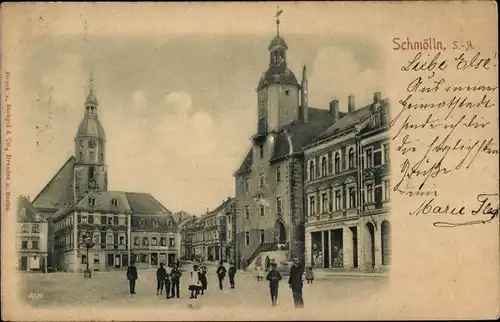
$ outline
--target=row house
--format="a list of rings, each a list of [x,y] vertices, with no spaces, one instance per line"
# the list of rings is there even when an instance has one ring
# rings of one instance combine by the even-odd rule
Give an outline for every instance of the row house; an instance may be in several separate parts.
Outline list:
[[[192,239],[191,228],[194,221],[198,218],[194,215],[179,222],[178,227],[179,232],[181,241],[180,250],[180,259],[182,260],[191,259]]]
[[[48,222],[36,210],[27,197],[19,196],[18,201],[16,240],[17,260],[17,268],[24,271],[43,271],[47,272],[48,266]]]
[[[229,198],[221,203],[218,207],[211,211],[207,210],[207,212],[201,216],[186,223],[182,228],[182,237],[185,248],[185,259],[202,259],[206,261],[233,261],[235,253],[235,245],[234,243],[236,231],[235,226],[235,205],[234,198]]]
[[[356,110],[354,96],[348,96],[348,113],[339,113],[339,103],[335,100],[330,103],[329,111],[334,124],[308,144],[304,149],[307,176],[304,185],[306,204],[305,253],[306,261],[316,267],[343,269],[348,270],[355,269],[372,270],[381,266],[372,264],[381,261],[374,259],[377,255],[378,244],[376,240],[382,238],[375,228],[376,222],[380,222],[384,227],[389,205],[389,179],[388,164],[383,170],[379,169],[383,162],[389,158],[387,116],[388,104],[387,100],[381,100],[381,93],[375,93],[373,103]],[[377,173],[373,176],[363,175],[363,173]],[[386,193],[388,197],[381,197],[380,192]],[[382,214],[377,219],[373,214]],[[385,200],[377,203],[374,200]]]
[[[54,243],[55,265],[59,270],[70,271],[83,271],[86,267],[88,260],[89,268],[94,271],[126,268],[132,260],[137,263],[138,267],[149,267],[156,266],[161,259],[164,263],[174,262],[179,255],[180,238],[170,212],[149,194],[107,191],[90,193],[86,197],[75,203],[70,203],[56,212],[51,218],[54,228]],[[90,250],[87,258],[86,248],[82,241],[84,236],[92,236],[94,246]]]

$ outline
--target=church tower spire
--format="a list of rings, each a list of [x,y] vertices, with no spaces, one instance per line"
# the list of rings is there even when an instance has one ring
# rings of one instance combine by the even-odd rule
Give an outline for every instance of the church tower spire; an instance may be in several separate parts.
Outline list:
[[[92,73],[89,80],[89,91],[84,104],[84,116],[79,126],[75,139],[75,190],[77,199],[83,198],[88,193],[94,191],[107,191],[107,167],[105,163],[105,147],[106,139],[104,129],[98,118],[98,110],[99,104],[94,92],[94,78]]]
[[[280,18],[283,12],[278,6],[275,16],[276,30],[276,36],[272,39],[268,48],[269,52],[269,65],[267,70],[263,74],[256,89],[258,97],[258,136],[264,136],[271,132],[275,132],[279,131],[285,126],[299,120],[299,94],[300,86],[293,72],[287,66],[287,53],[288,47],[284,39],[280,33]]]

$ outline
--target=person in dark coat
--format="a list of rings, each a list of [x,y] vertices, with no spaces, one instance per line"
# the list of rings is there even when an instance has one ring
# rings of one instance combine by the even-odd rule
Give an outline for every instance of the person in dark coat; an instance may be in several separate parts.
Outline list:
[[[218,267],[216,272],[218,277],[220,290],[223,290],[223,281],[227,272],[226,268],[224,266],[222,260],[219,264],[219,267]]]
[[[279,282],[282,278],[281,274],[276,269],[276,265],[274,262],[271,266],[266,278],[269,282],[270,289],[270,293],[273,307],[276,307],[277,300],[278,296],[278,292]]]
[[[235,264],[231,262],[230,267],[228,272],[230,284],[231,286],[230,288],[234,289],[235,287],[235,279],[236,269],[234,265]]]
[[[129,286],[130,294],[136,294],[135,289],[136,281],[138,278],[137,268],[135,266],[134,262],[131,262],[130,266],[128,266],[127,271],[127,278],[129,282]]]
[[[181,270],[176,263],[174,266],[170,273],[171,279],[171,298],[175,297],[179,298],[180,296],[180,279],[182,275],[182,271]]]
[[[302,278],[304,271],[304,267],[300,262],[298,258],[294,258],[294,262],[290,270],[290,274],[288,283],[292,291],[294,302],[296,308],[302,308],[304,304],[302,294],[303,282]]]
[[[201,269],[198,274],[199,274],[199,278],[201,285],[201,295],[204,295],[204,292],[207,288],[207,278],[206,273],[207,275],[207,270],[206,266],[202,266]]]
[[[171,291],[171,281],[170,276],[167,272],[165,279],[165,286],[166,298],[168,299],[172,297],[170,295]]]
[[[157,290],[156,295],[162,294],[163,292],[163,288],[165,280],[167,273],[166,269],[164,267],[164,263],[160,263],[160,267],[158,268],[156,273],[157,281]]]

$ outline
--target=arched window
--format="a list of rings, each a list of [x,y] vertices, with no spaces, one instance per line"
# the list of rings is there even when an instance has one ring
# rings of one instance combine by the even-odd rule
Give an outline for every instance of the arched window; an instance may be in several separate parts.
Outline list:
[[[349,157],[348,155],[349,163],[349,169],[350,169],[354,168],[355,164],[355,157],[354,150],[352,147],[349,151]]]
[[[315,176],[314,175],[315,166],[314,168],[314,161],[310,161],[309,166],[309,178],[310,180],[314,180]]]
[[[322,166],[321,164],[322,170],[322,175],[325,176],[327,175],[327,161],[326,157],[323,157],[322,160]]]
[[[340,154],[337,152],[335,155],[334,168],[335,166],[335,173],[339,173],[340,171]]]

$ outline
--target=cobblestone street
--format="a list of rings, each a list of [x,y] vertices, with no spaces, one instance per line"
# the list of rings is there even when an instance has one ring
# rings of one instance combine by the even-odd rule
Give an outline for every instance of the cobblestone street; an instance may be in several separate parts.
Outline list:
[[[196,300],[189,300],[187,277],[181,278],[181,299],[168,299],[163,296],[156,296],[156,281],[155,270],[139,270],[139,277],[136,288],[137,295],[130,295],[128,289],[128,283],[125,277],[125,272],[96,272],[91,279],[84,279],[82,274],[61,273],[41,274],[26,274],[22,276],[22,283],[21,292],[22,297],[35,307],[88,306],[96,307],[103,306],[125,306],[144,307],[151,306],[157,308],[163,306],[181,308],[185,307],[190,303],[194,303],[198,306],[207,307],[223,306],[228,307],[243,306],[260,308],[270,306],[269,290],[267,281],[258,282],[255,276],[245,272],[238,272],[236,276],[236,289],[230,289],[226,278],[223,292],[219,290],[214,267],[209,267],[208,282],[208,289],[205,295],[201,296]],[[305,283],[303,293],[305,304],[312,301],[316,305],[329,305],[338,298],[345,298],[353,296],[360,300],[367,299],[387,284],[384,278],[348,277],[329,276],[318,280],[311,284]],[[280,284],[278,304],[281,308],[291,308],[293,304],[292,294],[287,284],[287,276]]]

